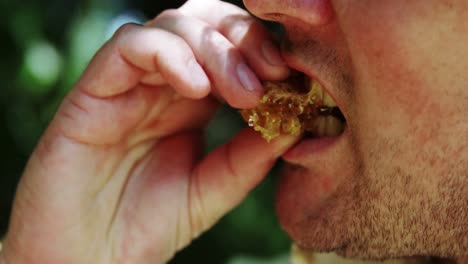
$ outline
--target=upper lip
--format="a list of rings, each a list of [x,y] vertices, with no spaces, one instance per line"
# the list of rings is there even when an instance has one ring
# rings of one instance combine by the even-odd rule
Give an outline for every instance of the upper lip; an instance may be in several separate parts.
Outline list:
[[[282,55],[285,61],[287,66],[292,69],[302,73],[306,75],[312,79],[316,81],[321,85],[325,92],[331,96],[346,119],[347,119],[346,113],[343,110],[343,105],[338,97],[330,88],[331,85],[327,85],[331,82],[327,82],[327,80],[321,79],[318,72],[314,72],[314,70],[300,62],[301,60],[294,56],[289,54],[286,52],[282,52]]]

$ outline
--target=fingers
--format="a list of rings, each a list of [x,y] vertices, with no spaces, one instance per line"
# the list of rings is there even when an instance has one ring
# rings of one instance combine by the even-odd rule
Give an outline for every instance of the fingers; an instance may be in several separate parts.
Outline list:
[[[250,16],[242,15],[238,15],[224,19],[219,26],[220,32],[228,38],[235,46],[239,48],[247,60],[249,65],[253,68],[260,78],[264,80],[278,80],[286,78],[289,73],[289,68],[287,67],[273,41],[272,41],[263,25],[256,21]]]
[[[182,131],[202,130],[209,123],[219,106],[219,102],[214,97],[208,97],[198,100],[186,100],[179,96],[176,95],[172,97],[169,108],[164,104],[160,104],[147,113],[144,121],[139,123],[138,130],[142,131],[136,140],[141,141],[150,138],[163,138]]]
[[[201,230],[212,224],[228,211],[238,204],[245,197],[249,191],[259,183],[271,168],[278,157],[288,149],[297,139],[289,136],[277,138],[268,144],[256,131],[246,128],[231,141],[217,149],[203,160],[196,169],[191,181],[189,192],[190,206],[195,225],[202,225]],[[208,218],[211,222],[203,222]]]
[[[257,77],[270,80],[285,78],[289,72],[270,36],[266,29],[245,11],[232,5],[218,1],[199,1],[193,0],[188,2],[178,10],[168,10],[146,25],[161,28],[171,32],[183,38],[193,50],[196,57],[207,73],[211,80],[216,93],[220,94],[231,106],[238,108],[249,108],[255,106],[262,94],[262,89]]]
[[[161,27],[183,38],[192,49],[197,59],[204,68],[217,91],[232,107],[243,108],[253,107],[258,101],[262,94],[262,87],[255,74],[246,63],[241,54],[228,39],[225,38],[221,33],[202,21],[192,17],[184,16],[175,10],[171,10],[165,12],[148,25]]]
[[[148,72],[159,73],[166,82],[182,95],[193,99],[205,97],[210,91],[210,82],[204,71],[197,61],[191,49],[183,39],[171,33],[161,29],[147,27],[131,24],[127,24],[119,29],[110,41],[104,45],[93,59],[77,85],[81,89],[94,96],[101,97],[109,97],[121,94],[135,87]]]
[[[277,80],[286,78],[290,70],[286,66],[272,38],[271,34],[259,21],[254,18],[246,11],[236,6],[220,1],[207,1],[193,0],[188,2],[179,9],[184,15],[196,17],[206,22],[225,36],[234,45],[241,51],[250,65],[261,79],[270,80]]]
[[[176,11],[167,11],[149,23],[145,27],[131,24],[123,26],[105,46],[99,51],[78,83],[78,87],[93,96],[108,97],[126,92],[140,82],[144,84],[153,85],[169,84],[182,95],[190,98],[197,99],[204,97],[215,87],[215,93],[220,94],[231,106],[239,108],[249,108],[255,105],[262,94],[261,85],[256,75],[263,79],[280,79],[286,77],[288,70],[266,30],[244,11],[232,5],[218,1],[201,1],[191,0],[181,8],[182,12]]]

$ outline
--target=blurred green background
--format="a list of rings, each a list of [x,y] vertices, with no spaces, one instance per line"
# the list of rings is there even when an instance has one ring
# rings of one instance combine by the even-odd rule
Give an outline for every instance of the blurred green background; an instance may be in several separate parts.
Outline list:
[[[73,85],[95,52],[112,34],[122,24],[128,22],[141,22],[156,15],[164,9],[178,7],[186,1],[180,0],[57,0],[28,1],[0,0],[0,50],[1,54],[0,69],[0,78],[2,85],[0,92],[0,165],[1,169],[0,186],[0,236],[5,234],[15,188],[27,159],[62,98]],[[273,172],[242,204],[218,223],[215,227],[177,255],[171,263],[265,263],[262,261],[285,255],[289,248],[289,241],[278,225],[273,208],[273,200],[275,176]],[[207,137],[208,148],[212,148],[230,137],[244,125],[236,112],[227,108],[223,108],[209,127]],[[232,1],[242,7],[241,1]]]

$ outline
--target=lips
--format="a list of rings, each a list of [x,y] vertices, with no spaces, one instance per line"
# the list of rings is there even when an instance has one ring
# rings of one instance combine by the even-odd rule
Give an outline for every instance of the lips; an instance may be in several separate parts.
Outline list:
[[[286,162],[278,186],[275,205],[278,218],[283,229],[293,241],[302,247],[318,250],[330,251],[340,248],[347,242],[341,239],[346,232],[346,213],[348,204],[346,199],[341,199],[342,195],[350,192],[353,184],[346,184],[353,173],[355,155],[352,150],[350,131],[347,125],[347,121],[330,93],[321,87],[323,95],[322,106],[330,112],[318,117],[315,121],[317,128],[314,133],[305,133],[298,142],[281,156]]]
[[[351,98],[346,99],[344,95],[349,93],[340,79],[329,79],[341,75],[328,66],[320,64],[321,58],[313,62],[306,56],[299,56],[302,51],[292,52],[284,49],[282,54],[289,68],[301,73],[320,85],[324,113],[315,120],[317,127],[314,133],[304,134],[296,145],[292,146],[281,158],[286,161],[276,194],[275,206],[280,225],[293,241],[304,248],[328,251],[343,247],[347,242],[347,217],[352,205],[346,197],[352,195],[354,186],[352,178],[356,175],[358,164],[356,149],[351,127],[352,123],[347,112],[352,110],[349,103]]]
[[[344,130],[346,123],[343,115],[341,111],[334,100],[320,84],[315,80],[309,78],[309,83],[311,91],[317,98],[318,102],[321,106],[319,110],[319,114],[312,123],[311,126],[312,126],[305,135],[308,138],[333,137],[339,136]]]
[[[328,87],[327,84],[333,83],[319,77],[320,73],[314,71],[304,64],[302,60],[290,54],[282,53],[288,67],[306,76],[310,81],[310,85],[317,84],[312,88],[317,90],[316,92],[322,99],[323,113],[317,117],[314,123],[315,127],[312,133],[305,133],[297,144],[291,148],[282,156],[285,161],[298,164],[313,154],[318,154],[329,149],[335,144],[341,141],[349,135],[347,123],[347,115],[343,108],[343,103],[337,99],[339,93],[334,94],[332,87]]]
[[[242,110],[241,113],[245,121],[265,138],[268,142],[273,139],[282,134],[286,134],[311,138],[324,137],[335,137],[339,135],[343,132],[345,125],[345,120],[342,113],[333,99],[322,87],[320,83],[300,73],[293,73],[287,80],[272,82],[263,82],[265,93],[260,102],[255,108]]]

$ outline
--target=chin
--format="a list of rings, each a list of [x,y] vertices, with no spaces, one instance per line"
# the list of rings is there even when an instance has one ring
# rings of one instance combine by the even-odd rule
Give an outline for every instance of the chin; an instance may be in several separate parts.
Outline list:
[[[284,168],[284,173],[279,184],[276,196],[276,210],[282,228],[299,247],[320,252],[339,251],[345,251],[351,239],[353,228],[350,221],[353,210],[352,202],[353,198],[352,191],[352,186],[344,184],[335,184],[331,177],[315,175],[312,170],[299,166],[290,164],[286,164]]]

